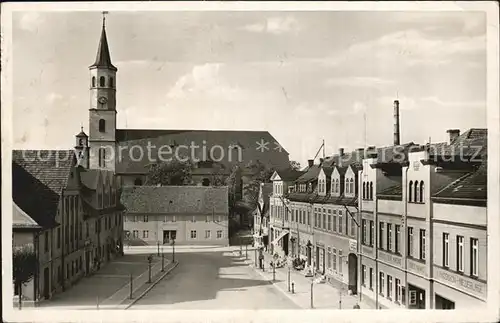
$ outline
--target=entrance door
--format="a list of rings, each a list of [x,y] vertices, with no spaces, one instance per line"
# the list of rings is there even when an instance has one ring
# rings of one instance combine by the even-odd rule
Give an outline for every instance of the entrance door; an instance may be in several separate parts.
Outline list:
[[[408,284],[409,296],[409,305],[410,309],[425,309],[425,290],[422,289],[416,286]]]
[[[163,244],[167,244],[170,243],[171,240],[175,240],[176,238],[176,230],[163,230]]]
[[[50,295],[50,281],[49,268],[45,268],[44,271],[44,280],[43,295],[45,299],[49,299]]]
[[[358,275],[357,268],[357,257],[355,254],[351,253],[348,256],[348,278],[349,284],[348,282],[348,287],[352,292],[352,294],[357,294],[357,273]]]

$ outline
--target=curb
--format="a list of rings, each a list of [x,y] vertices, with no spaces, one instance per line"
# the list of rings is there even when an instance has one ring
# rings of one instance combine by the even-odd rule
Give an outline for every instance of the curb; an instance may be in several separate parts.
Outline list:
[[[254,271],[258,273],[259,275],[269,281],[272,285],[289,299],[298,307],[301,309],[306,310],[310,309],[309,307],[305,307],[297,302],[289,293],[281,288],[271,280],[268,280],[268,278],[260,271],[255,267],[254,268],[251,264],[247,265],[255,270]]]
[[[124,310],[127,310],[143,297],[157,284],[166,276],[173,270],[178,266],[179,262],[177,261],[175,262],[174,262],[172,267],[166,271],[157,279],[143,292],[137,297],[133,299],[131,303],[125,306]]]

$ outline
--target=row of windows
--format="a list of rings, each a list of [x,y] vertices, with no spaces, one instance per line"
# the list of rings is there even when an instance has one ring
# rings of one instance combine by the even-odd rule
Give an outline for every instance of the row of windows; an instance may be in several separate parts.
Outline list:
[[[332,247],[328,247],[327,250],[327,262],[326,264],[328,269],[336,273],[342,274],[343,270],[342,262],[343,258],[343,253],[342,249],[339,249],[337,255],[337,249]]]
[[[420,229],[419,232],[419,252],[418,256],[420,260],[425,260],[426,256],[425,257],[426,237],[426,233],[425,229]],[[407,230],[407,238],[408,242],[407,255],[410,257],[415,257],[414,252],[414,228],[412,227],[408,227]]]
[[[345,189],[344,189],[346,194],[355,194],[356,190],[355,183],[353,178],[346,178],[345,181]],[[341,193],[340,180],[335,178],[332,182],[331,189],[332,193],[336,193],[339,194]]]
[[[477,238],[470,238],[470,259],[470,275],[476,277],[478,276],[479,254],[479,242]],[[456,235],[456,271],[463,273],[465,265],[465,257],[464,236]],[[449,233],[443,233],[442,240],[442,266],[449,269],[449,260],[450,238]]]
[[[411,181],[409,182],[408,195],[408,202],[420,203],[424,203],[424,182],[422,181]]]
[[[345,233],[351,236],[355,236],[356,228],[356,224],[354,220],[347,213],[344,221],[342,210],[338,210],[338,218],[337,215],[337,210],[333,209],[333,215],[331,209],[326,210],[325,208],[315,208],[314,219],[314,226],[324,230],[336,232],[342,234],[344,231],[344,224],[345,226]]]
[[[191,222],[196,222],[201,219],[205,222],[222,222],[222,216],[220,215],[216,215],[218,216],[213,215],[199,216],[194,215],[188,220]],[[125,222],[149,222],[149,217],[148,215],[140,216],[134,216],[130,215],[126,217],[125,218]],[[176,216],[174,215],[168,215],[161,217],[161,219],[164,222],[176,222],[177,220]],[[161,220],[160,217],[157,217],[157,220]]]
[[[105,87],[106,85],[106,79],[104,76],[100,76],[102,77],[99,77],[99,86],[101,87]],[[109,79],[109,87],[113,88],[114,86],[114,79],[115,78],[111,77]],[[96,87],[96,78],[94,75],[92,78],[92,87]]]
[[[306,212],[306,210],[300,210],[294,209],[296,210],[292,210],[291,222],[296,222],[300,224],[305,224],[310,225],[310,212]]]
[[[378,293],[382,296],[392,301],[394,296],[394,301],[395,303],[404,305],[406,300],[406,295],[405,288],[401,282],[401,280],[397,278],[394,279],[394,286],[393,283],[393,277],[390,275],[386,275],[382,272],[379,272],[379,276]],[[367,273],[367,266],[362,264],[362,269],[361,282],[362,286],[366,287],[368,281],[368,288],[373,291],[374,289],[374,271],[372,267],[369,268],[369,273]]]
[[[373,200],[373,182],[363,182],[363,188],[362,195],[362,199],[367,200]]]

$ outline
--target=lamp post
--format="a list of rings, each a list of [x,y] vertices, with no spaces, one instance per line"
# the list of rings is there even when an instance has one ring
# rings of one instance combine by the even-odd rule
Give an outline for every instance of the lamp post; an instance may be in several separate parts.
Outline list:
[[[314,280],[312,279],[311,278],[310,294],[310,308],[312,309],[314,308],[313,301],[313,292]]]
[[[133,277],[131,272],[130,277],[130,293],[129,298],[132,299],[133,297]]]
[[[152,257],[150,254],[147,259],[148,261],[148,269],[149,273],[148,278],[148,283],[151,283],[151,271]]]
[[[162,265],[161,272],[164,272],[164,258],[163,245],[162,248],[161,253]]]
[[[290,293],[290,272],[291,270],[289,265],[288,268],[288,280],[287,278],[288,282],[288,290]]]
[[[172,261],[174,264],[175,260],[175,239],[172,239]]]
[[[157,256],[160,256],[160,244],[158,240],[157,243]]]

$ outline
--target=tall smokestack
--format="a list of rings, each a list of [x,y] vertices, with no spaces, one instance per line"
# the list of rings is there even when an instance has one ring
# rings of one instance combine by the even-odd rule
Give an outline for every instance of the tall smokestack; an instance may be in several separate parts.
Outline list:
[[[394,145],[400,145],[400,135],[399,114],[399,102],[400,101],[396,100],[394,102]]]

